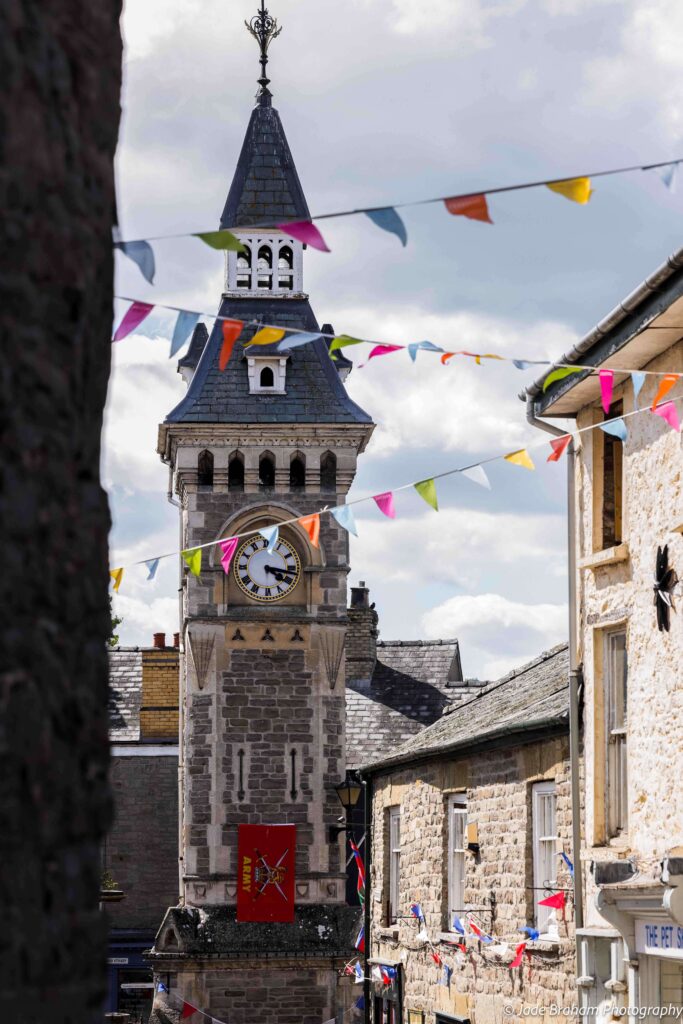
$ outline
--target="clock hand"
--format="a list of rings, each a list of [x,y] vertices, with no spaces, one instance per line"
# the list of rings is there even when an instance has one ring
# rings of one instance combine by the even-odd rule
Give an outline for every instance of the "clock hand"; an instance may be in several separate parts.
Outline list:
[[[286,574],[284,570],[266,565],[264,567],[266,573],[270,573],[274,575],[278,581],[282,580]]]

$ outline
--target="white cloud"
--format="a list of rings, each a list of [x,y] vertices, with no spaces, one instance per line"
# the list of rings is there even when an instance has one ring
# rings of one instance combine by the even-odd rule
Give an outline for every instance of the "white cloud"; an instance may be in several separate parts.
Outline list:
[[[462,595],[450,598],[425,614],[421,621],[429,638],[457,636],[461,644],[465,671],[469,672],[468,665],[477,665],[480,678],[492,679],[536,656],[542,651],[567,638],[567,610],[565,605],[551,604],[528,604],[511,600],[497,593],[486,593],[473,596]]]

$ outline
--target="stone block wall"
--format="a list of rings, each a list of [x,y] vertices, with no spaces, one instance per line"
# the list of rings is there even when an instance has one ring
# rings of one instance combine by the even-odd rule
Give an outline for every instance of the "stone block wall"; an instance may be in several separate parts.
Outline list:
[[[537,942],[522,967],[512,972],[508,968],[516,946],[524,937],[519,928],[533,923],[535,901],[544,895],[533,892],[531,788],[535,782],[554,779],[557,793],[557,832],[566,853],[571,853],[571,804],[567,737],[562,736],[539,743],[482,752],[471,758],[435,761],[419,766],[402,768],[376,777],[373,804],[373,851],[370,887],[372,923],[371,955],[391,962],[402,961],[403,1007],[426,1011],[426,1024],[433,1024],[435,1012],[468,1017],[476,1024],[499,1024],[500,1020],[520,1021],[523,1006],[575,1005],[573,915],[570,901],[559,923],[559,942]],[[467,794],[467,821],[477,823],[479,851],[466,853],[465,906],[495,939],[491,948],[479,943],[462,966],[456,966],[449,988],[438,984],[442,973],[431,957],[432,949],[417,940],[418,925],[408,910],[412,901],[420,903],[434,948],[452,967],[458,960],[449,921],[447,891],[448,827],[446,813],[448,795],[458,792]],[[386,912],[388,893],[387,809],[398,806],[401,811],[401,844],[399,921],[389,927]],[[558,869],[558,884],[569,885],[567,870]],[[490,951],[503,943],[509,944],[507,953]],[[505,1005],[514,1008],[502,1018]]]

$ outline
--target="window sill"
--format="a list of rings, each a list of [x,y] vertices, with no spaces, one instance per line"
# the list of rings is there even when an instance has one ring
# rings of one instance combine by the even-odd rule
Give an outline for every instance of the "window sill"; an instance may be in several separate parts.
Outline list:
[[[377,927],[375,933],[378,939],[386,939],[398,941],[399,935],[399,929],[398,925],[393,925],[389,926],[383,926]]]
[[[584,558],[579,561],[579,568],[584,569],[597,569],[606,566],[620,563],[628,561],[630,556],[628,544],[624,541],[623,543],[594,553]]]
[[[565,946],[569,946],[569,941],[558,937],[540,936],[538,939],[528,943],[529,948],[541,953],[557,953]]]

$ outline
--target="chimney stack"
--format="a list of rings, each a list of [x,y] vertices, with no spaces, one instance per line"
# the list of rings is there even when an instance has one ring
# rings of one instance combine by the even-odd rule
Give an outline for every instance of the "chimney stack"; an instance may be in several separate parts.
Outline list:
[[[165,649],[166,644],[165,641],[165,632],[158,632],[153,634],[153,647],[156,649]]]
[[[351,602],[347,611],[348,623],[346,638],[346,677],[348,681],[367,682],[371,680],[376,661],[376,651],[378,632],[378,616],[374,608],[370,608],[369,591],[364,581],[360,581],[359,586],[351,588]]]
[[[173,634],[173,645],[174,649],[179,649],[179,638],[180,634],[177,632]]]

